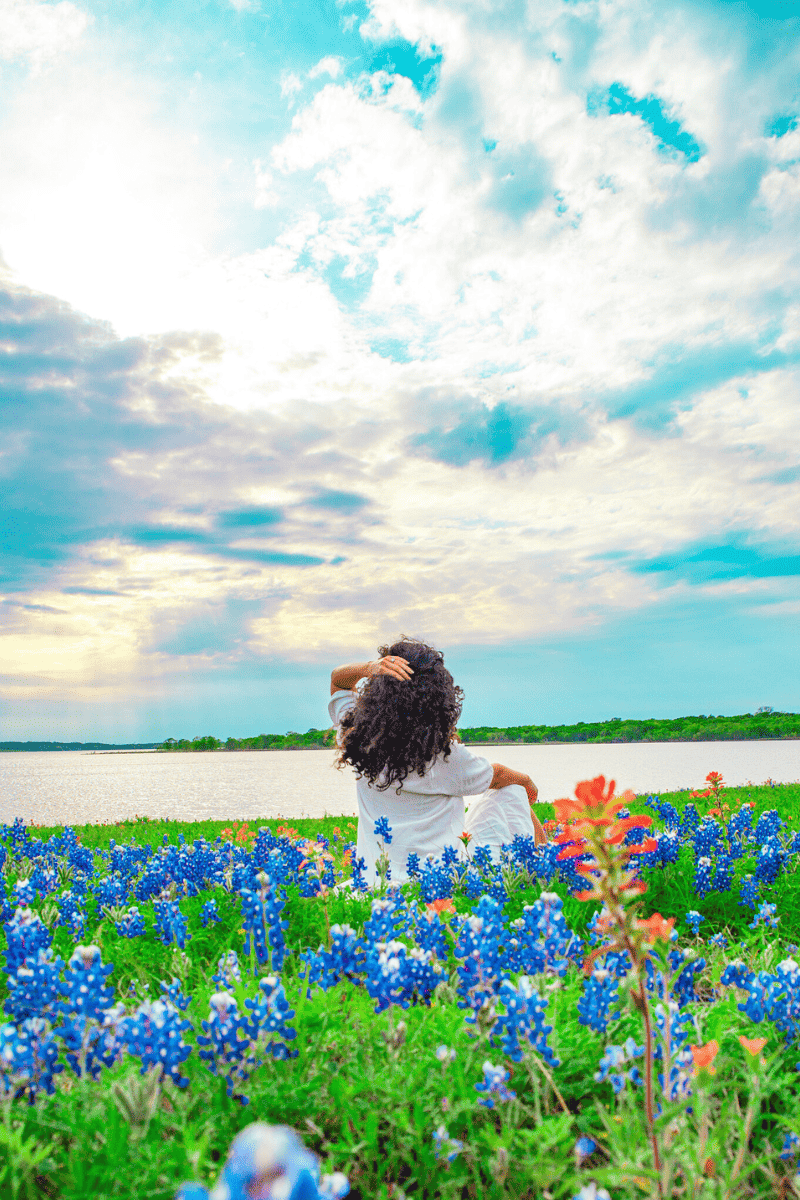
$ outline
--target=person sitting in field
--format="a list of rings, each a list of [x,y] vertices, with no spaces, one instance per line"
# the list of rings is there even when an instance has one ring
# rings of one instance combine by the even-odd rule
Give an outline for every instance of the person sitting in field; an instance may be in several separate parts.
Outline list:
[[[537,845],[548,841],[541,824],[532,811],[539,792],[529,776],[475,754],[461,744],[456,730],[464,695],[445,666],[442,653],[422,641],[405,639],[379,649],[379,660],[340,666],[331,673],[330,718],[336,728],[339,751],[337,766],[351,765],[357,773],[358,823],[356,858],[365,858],[367,884],[374,885],[382,841],[374,832],[376,819],[386,817],[392,832],[388,852],[392,881],[407,881],[407,856],[414,851],[422,864],[428,855],[439,857],[446,846],[460,847],[459,839],[465,831],[471,835],[471,846],[489,845],[496,860],[503,844],[511,845],[516,834],[534,837]],[[465,818],[464,796],[475,797]]]

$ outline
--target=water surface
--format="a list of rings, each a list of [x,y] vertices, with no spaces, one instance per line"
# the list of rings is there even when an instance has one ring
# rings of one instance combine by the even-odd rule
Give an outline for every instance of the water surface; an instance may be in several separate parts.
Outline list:
[[[112,822],[138,815],[185,820],[296,818],[356,814],[354,772],[334,769],[332,750],[301,751],[190,753],[118,752],[24,752],[0,754],[0,821],[10,822],[19,815],[27,822],[46,824]],[[800,741],[766,741],[734,742],[520,745],[473,747],[476,753],[530,774],[539,787],[541,801],[572,794],[576,782],[602,773],[617,780],[619,790],[629,787],[640,793],[701,786],[708,771],[719,770],[728,784],[762,783],[768,779],[786,783],[800,779]]]

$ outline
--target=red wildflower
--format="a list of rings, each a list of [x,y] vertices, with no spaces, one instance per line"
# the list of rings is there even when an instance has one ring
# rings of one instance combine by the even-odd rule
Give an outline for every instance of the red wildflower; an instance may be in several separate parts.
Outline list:
[[[670,942],[675,922],[674,918],[664,918],[660,913],[656,912],[649,919],[638,921],[638,928],[644,931],[648,941],[652,944],[659,939]]]
[[[749,1039],[740,1034],[739,1039],[740,1043],[747,1052],[754,1057],[759,1054],[767,1042],[767,1037],[753,1039]]]
[[[693,1058],[696,1076],[702,1068],[708,1070],[709,1074],[716,1074],[716,1068],[713,1066],[714,1060],[719,1050],[719,1044],[715,1039],[703,1046],[691,1045],[691,1051]]]

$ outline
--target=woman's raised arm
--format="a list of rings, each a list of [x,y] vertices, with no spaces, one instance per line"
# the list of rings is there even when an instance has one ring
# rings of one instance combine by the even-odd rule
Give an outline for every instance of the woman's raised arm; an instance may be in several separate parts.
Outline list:
[[[334,669],[331,674],[331,695],[338,690],[354,689],[356,684],[363,678],[379,675],[388,675],[401,681],[408,681],[414,673],[412,669],[404,658],[397,656],[387,656],[378,660],[363,663],[342,665]]]

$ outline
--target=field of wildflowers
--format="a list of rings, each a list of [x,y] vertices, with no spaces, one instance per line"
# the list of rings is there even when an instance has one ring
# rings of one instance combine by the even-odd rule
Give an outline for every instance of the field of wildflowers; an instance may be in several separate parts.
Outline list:
[[[548,846],[517,838],[498,864],[465,837],[467,862],[451,847],[438,861],[409,861],[410,882],[398,887],[384,869],[380,888],[367,892],[354,851],[355,824],[342,817],[257,828],[219,821],[198,826],[138,819],[125,825],[56,829],[1,826],[4,1024],[0,1025],[0,1191],[2,1197],[145,1197],[223,1200],[434,1197],[799,1197],[800,967],[794,958],[800,938],[800,785],[772,783],[732,790],[712,771],[703,790],[658,796],[620,795],[600,776],[551,808]]]

